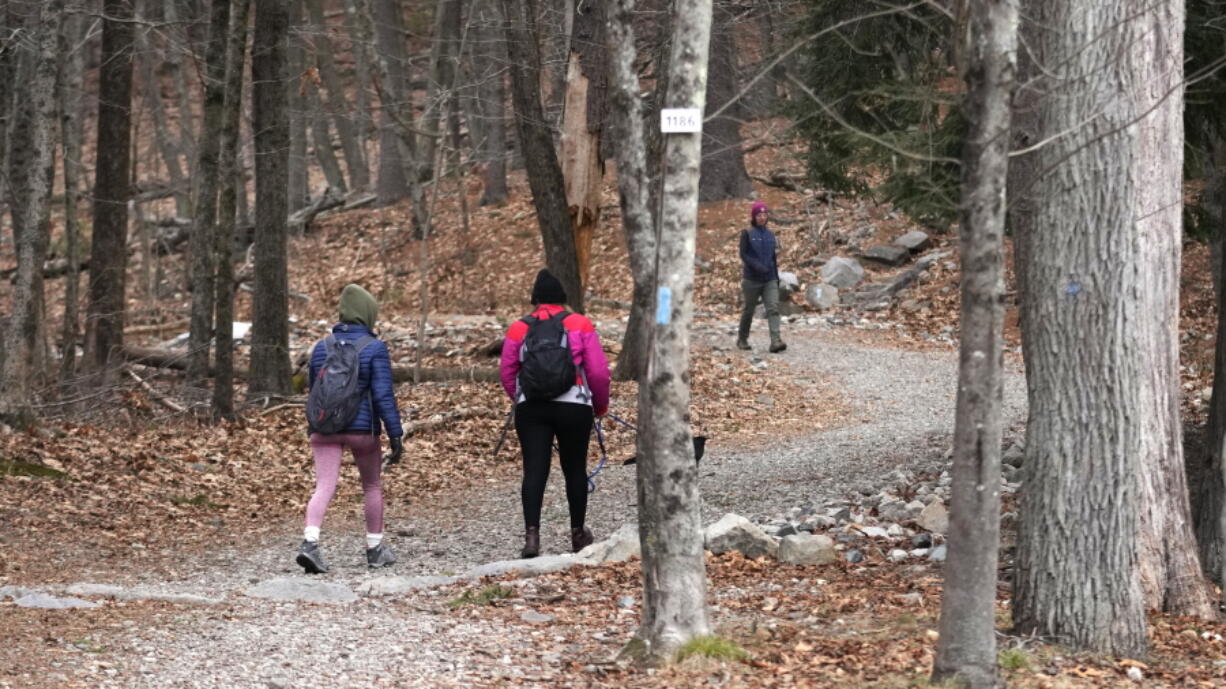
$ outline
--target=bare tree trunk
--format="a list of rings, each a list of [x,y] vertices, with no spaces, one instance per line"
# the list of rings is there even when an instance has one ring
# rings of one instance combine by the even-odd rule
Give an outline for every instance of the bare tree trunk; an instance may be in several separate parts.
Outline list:
[[[371,126],[370,73],[370,54],[368,48],[371,38],[368,24],[360,18],[361,13],[360,0],[345,0],[345,23],[350,42],[350,51],[352,58],[357,86],[355,90],[356,108],[354,119],[356,138],[364,160],[367,153],[366,147]]]
[[[536,89],[540,76],[540,63],[534,21],[536,14],[536,0],[502,0],[507,23],[506,30],[511,71],[512,95],[515,106],[516,122],[545,251],[546,265],[560,281],[567,293],[571,308],[582,313],[584,301],[568,207],[564,194],[565,184],[555,151],[552,138]]]
[[[290,149],[288,167],[288,210],[292,213],[306,206],[309,201],[308,177],[309,163],[307,156],[307,122],[305,89],[308,82],[302,78],[306,67],[301,33],[302,25],[302,11],[301,0],[289,0],[290,19],[291,23],[287,44],[288,67],[289,71],[288,92],[290,132]]]
[[[753,190],[744,164],[740,121],[746,109],[739,104],[735,104],[719,116],[705,123],[703,129],[703,156],[699,200],[705,202],[749,197]],[[733,24],[733,8],[729,6],[729,0],[717,0],[715,4],[714,28],[712,32],[709,94],[707,112],[713,112],[728,103],[738,91],[738,55]]]
[[[192,106],[193,100],[193,91],[188,85],[191,78],[190,69],[183,58],[183,54],[195,54],[191,31],[181,24],[180,7],[180,0],[168,0],[163,4],[166,21],[174,27],[183,27],[177,31],[171,28],[171,36],[180,35],[184,46],[178,50],[171,50],[169,56],[174,69],[174,81],[177,100],[179,131],[179,148],[187,158],[187,167],[190,172],[195,173],[196,149],[196,139],[195,116]],[[198,15],[188,3],[189,13],[194,20]]]
[[[205,385],[210,357],[215,301],[213,234],[217,217],[217,198],[219,179],[218,159],[220,154],[220,141],[217,134],[221,127],[225,102],[226,38],[230,29],[230,0],[214,0],[211,7],[209,34],[206,52],[205,85],[201,139],[198,146],[198,185],[194,205],[195,211],[188,247],[190,258],[191,309],[188,345],[187,385],[192,388]]]
[[[5,2],[0,8],[0,37],[4,38],[6,44],[0,52],[0,166],[6,166],[10,161],[9,139],[13,126],[16,78],[17,58],[16,42],[10,38],[18,30],[17,11],[14,3]],[[11,181],[6,171],[0,170],[0,198],[11,198]]]
[[[172,137],[161,93],[161,83],[156,70],[157,57],[147,35],[147,29],[142,28],[136,35],[136,42],[140,57],[142,91],[146,105],[153,117],[155,140],[170,182],[175,191],[176,215],[183,218],[191,217],[190,200],[190,191],[187,187],[185,174],[180,162],[181,154],[178,147],[179,137]],[[150,0],[144,0],[141,9],[142,21],[151,22]]]
[[[232,255],[237,211],[236,194],[239,188],[238,151],[248,17],[250,0],[233,0],[231,31],[228,38],[224,113],[220,133],[220,151],[219,164],[221,183],[218,205],[218,222],[214,235],[217,271],[215,373],[212,404],[214,419],[232,419],[234,415],[233,383],[234,379],[233,345],[234,296],[233,259]]]
[[[129,180],[130,166],[132,61],[133,9],[131,0],[103,0],[102,55],[99,82],[99,102],[96,176],[94,190],[90,268],[90,297],[88,310],[86,357],[91,367],[105,369],[123,344],[123,324],[125,316],[127,204],[131,191]]]
[[[989,0],[971,5],[971,47],[964,112],[970,128],[963,146],[961,229],[961,344],[953,461],[950,529],[937,651],[932,676],[934,686],[952,680],[969,689],[992,689],[998,682],[995,624],[1000,502],[1000,449],[1002,432],[1004,285],[1004,234],[1011,97],[1015,78],[1018,10],[1017,0]]]
[[[63,150],[65,222],[65,254],[68,266],[65,280],[64,311],[62,334],[60,376],[61,382],[69,381],[75,371],[77,346],[79,335],[80,230],[79,200],[81,181],[84,177],[82,160],[83,118],[80,104],[84,77],[84,49],[82,45],[86,29],[83,15],[70,13],[65,16],[61,29],[59,51],[64,58],[58,80],[58,87]]]
[[[604,161],[601,151],[607,87],[606,79],[607,69],[603,4],[594,4],[576,9],[572,47],[570,53],[561,140],[561,165],[566,184],[566,193],[575,240],[576,253],[581,283],[584,288],[588,287],[593,237],[600,220],[600,196],[603,184]]]
[[[575,18],[574,8],[577,3],[573,0],[546,0],[537,8],[535,25],[540,29],[537,33],[539,52],[543,55],[540,82],[540,94],[551,132],[558,129],[564,113],[569,74],[569,57],[572,50],[571,42]]]
[[[507,156],[506,134],[505,47],[502,28],[503,22],[499,4],[493,0],[481,0],[475,10],[475,37],[473,51],[477,83],[477,108],[482,119],[484,136],[479,151],[480,159],[483,165],[483,190],[480,205],[500,205],[508,199],[506,160]]]
[[[1149,85],[1147,63],[1160,60],[1180,43],[1171,41],[1164,9],[1135,0],[1103,4],[1072,4],[1055,0],[1040,0],[1032,14],[1039,32],[1037,63],[1061,66],[1058,78],[1043,81],[1039,134],[1052,138],[1037,151],[1034,197],[1040,200],[1032,224],[1022,235],[1022,319],[1030,403],[1013,617],[1019,631],[1047,636],[1074,647],[1130,657],[1145,653],[1147,643],[1141,568],[1146,559],[1136,545],[1144,538],[1155,450],[1170,450],[1172,432],[1166,400],[1175,382],[1166,378],[1166,350],[1158,330],[1172,327],[1165,313],[1149,311],[1174,295],[1141,296],[1140,279],[1157,292],[1178,284],[1163,233],[1169,231],[1167,213],[1180,214],[1179,167],[1159,170],[1137,122],[1152,116],[1143,100],[1170,97],[1165,90]],[[1167,211],[1154,212],[1150,194],[1162,194]],[[1182,25],[1182,3],[1169,5]]]
[[[1211,141],[1211,159],[1212,169],[1202,202],[1209,211],[1217,236],[1213,241],[1212,261],[1217,302],[1217,335],[1215,353],[1213,391],[1210,406],[1206,440],[1206,451],[1203,457],[1188,457],[1189,463],[1198,459],[1199,465],[1189,467],[1188,474],[1194,489],[1193,511],[1202,569],[1220,588],[1226,580],[1226,465],[1226,320],[1222,294],[1226,291],[1222,283],[1226,274],[1226,251],[1222,251],[1222,242],[1226,232],[1226,140],[1215,136]]]
[[[698,474],[690,434],[689,335],[693,306],[693,274],[702,136],[698,134],[671,134],[664,142],[663,183],[659,239],[655,261],[655,319],[651,325],[647,372],[639,385],[638,497],[644,595],[642,619],[636,642],[627,650],[649,663],[667,662],[681,645],[694,637],[709,634]],[[705,100],[707,60],[712,16],[711,0],[679,0],[674,5],[675,19],[666,98],[670,105],[702,109]],[[631,4],[619,0],[614,7],[610,39],[619,34],[612,24],[628,21]],[[629,68],[618,56],[619,102],[632,83],[626,74]],[[645,152],[644,144],[623,141],[619,149],[633,146]]]
[[[394,114],[402,109],[401,103],[409,89],[404,41],[402,7],[394,0],[373,0],[374,31],[376,56],[375,67],[380,76],[379,150],[379,165],[376,189],[378,206],[387,206],[405,198],[408,190],[403,159],[400,152],[400,136]]]
[[[315,157],[321,168],[328,186],[336,189],[343,193],[347,193],[348,189],[339,163],[335,155],[329,129],[329,123],[327,115],[320,103],[317,85],[313,84],[307,87],[306,103],[311,121],[311,133],[314,145]]]
[[[1136,21],[1145,40],[1126,55],[1136,80],[1132,90],[1135,105],[1142,118],[1136,130],[1135,178],[1145,182],[1137,185],[1136,223],[1140,245],[1141,275],[1145,275],[1146,289],[1137,290],[1149,326],[1140,333],[1150,338],[1144,351],[1149,361],[1142,368],[1148,379],[1142,387],[1150,412],[1144,416],[1150,431],[1142,436],[1140,559],[1146,607],[1178,615],[1215,619],[1217,612],[1200,566],[1192,524],[1183,452],[1182,423],[1180,417],[1179,312],[1183,195],[1183,147],[1170,142],[1183,142],[1183,44],[1185,9],[1183,0],[1173,0],[1155,5],[1137,3],[1144,12]]]
[[[455,86],[455,66],[459,48],[461,17],[461,5],[459,0],[437,0],[435,13],[432,50],[430,64],[430,75],[423,119],[423,131],[418,148],[424,165],[421,171],[421,179],[431,178],[435,172],[430,168],[434,163],[436,146],[441,144],[443,129],[440,125],[443,109],[450,96],[450,92]]]
[[[323,11],[322,0],[305,0],[315,39],[315,58],[327,97],[326,110],[331,114],[338,133],[346,164],[350,186],[356,191],[369,189],[369,172],[366,164],[364,152],[359,144],[357,133],[342,81],[336,68],[326,18]]]
[[[285,86],[286,45],[289,17],[285,3],[269,0],[257,0],[252,58],[253,104],[253,127],[255,134],[256,172],[256,226],[254,252],[255,294],[252,310],[253,321],[249,396],[289,394],[290,389],[290,367],[288,341],[288,313],[286,168],[288,155],[288,123]]]
[[[49,222],[47,216],[52,177],[45,172],[54,165],[54,142],[52,136],[52,125],[56,117],[56,81],[59,28],[64,6],[64,0],[48,0],[42,4],[34,37],[36,48],[31,77],[24,91],[21,106],[29,112],[28,126],[22,127],[21,136],[29,138],[32,155],[22,206],[16,279],[12,295],[12,313],[5,331],[3,374],[0,378],[0,417],[27,422],[32,419],[38,363],[39,334],[42,330],[43,268],[48,245]]]

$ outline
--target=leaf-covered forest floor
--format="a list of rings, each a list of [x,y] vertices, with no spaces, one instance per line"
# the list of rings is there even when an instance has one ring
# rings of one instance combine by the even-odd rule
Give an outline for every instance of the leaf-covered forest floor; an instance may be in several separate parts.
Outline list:
[[[41,426],[0,432],[0,586],[75,583],[83,570],[171,577],[185,562],[207,562],[209,548],[259,543],[296,529],[313,481],[299,405],[274,402],[245,408],[237,422],[215,426],[195,420],[200,391],[187,390],[175,373],[134,366],[147,388],[124,376],[100,389],[82,383],[48,395]],[[486,606],[429,607],[424,616],[498,629],[500,634],[567,639],[570,650],[549,679],[491,671],[471,685],[882,687],[922,686],[931,661],[940,595],[940,568],[915,570],[874,557],[861,564],[800,567],[752,561],[733,555],[708,559],[712,601],[736,620],[717,630],[750,652],[748,661],[688,661],[677,668],[649,673],[608,662],[637,621],[637,610],[616,607],[620,595],[640,598],[638,561],[545,575]],[[726,329],[737,315],[739,286],[738,231],[746,225],[747,201],[714,203],[701,208],[696,279],[697,333],[693,356],[693,427],[723,447],[755,447],[849,424],[854,414],[837,382],[812,377],[794,362],[761,353],[764,327],[755,323],[755,343],[767,369],[732,349]],[[464,180],[470,215],[466,232],[454,182],[440,186],[435,236],[428,242],[430,326],[421,358],[428,367],[495,366],[481,351],[526,309],[531,279],[540,266],[540,239],[522,171],[512,175],[512,201],[498,208],[476,208],[481,187],[475,175]],[[335,297],[347,282],[361,282],[380,299],[381,329],[398,363],[411,364],[417,352],[421,243],[410,239],[404,206],[324,215],[308,235],[291,241],[291,341],[295,357],[323,333],[335,314]],[[514,436],[494,455],[508,404],[497,384],[457,382],[397,386],[406,421],[426,427],[407,438],[404,463],[386,475],[391,510],[440,493],[517,489],[518,465]],[[115,629],[171,628],[180,615],[171,603],[118,603],[86,611],[33,611],[0,601],[0,623],[11,632],[0,654],[0,687],[78,686],[49,678],[46,664],[64,655],[96,653],[88,640]],[[757,183],[782,243],[781,267],[813,283],[820,269],[810,261],[890,241],[913,226],[887,204],[840,196],[823,202],[812,190],[787,191]],[[951,350],[957,338],[957,243],[953,235],[933,235],[939,249],[953,251],[885,310],[818,314],[802,306],[796,319],[822,318],[832,341],[908,349]],[[1153,653],[1142,670],[1150,686],[1226,687],[1226,627],[1154,616]],[[1008,587],[1001,585],[1000,648],[1018,648],[1005,675],[1013,686],[1044,688],[1125,686],[1129,660],[1083,656],[1008,634]],[[1214,309],[1206,248],[1189,242],[1184,255],[1182,336],[1186,419],[1191,428],[1202,423],[1212,376]],[[145,271],[134,254],[129,285],[129,343],[155,347],[179,333],[187,311],[180,256],[165,257]],[[590,309],[611,359],[618,354],[630,284],[611,173],[593,254]],[[747,156],[752,176],[801,172],[797,147],[774,143],[785,122],[749,124],[750,143],[767,142]],[[635,423],[635,386],[620,382],[615,389],[613,412]],[[521,619],[523,609],[544,602],[555,619],[545,630]],[[48,282],[47,312],[54,323],[62,311],[63,279]],[[357,482],[348,468],[332,509],[358,500]],[[1015,309],[1011,304],[1007,330],[1010,357],[1021,357]],[[631,434],[612,432],[610,456],[633,454]],[[423,617],[412,600],[388,603],[410,622]],[[475,653],[494,669],[506,665],[496,648]],[[898,272],[867,265],[870,281],[884,282]],[[248,319],[250,293],[239,292],[238,320]],[[188,413],[171,412],[159,397],[194,408]],[[445,601],[461,594],[458,585],[439,593]]]

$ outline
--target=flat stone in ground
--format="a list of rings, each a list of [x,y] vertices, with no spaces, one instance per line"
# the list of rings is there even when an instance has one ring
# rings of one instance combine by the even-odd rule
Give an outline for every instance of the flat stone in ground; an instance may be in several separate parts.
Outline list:
[[[247,596],[271,600],[334,604],[352,602],[358,600],[358,596],[344,584],[322,581],[316,581],[300,578],[282,577],[263,581],[244,591]]]
[[[562,554],[560,555],[547,555],[534,558],[498,561],[488,563],[472,568],[460,576],[465,579],[477,579],[488,576],[499,576],[513,572],[522,578],[526,578],[570,568],[579,565],[586,565],[590,563],[572,554]]]
[[[869,248],[862,255],[863,259],[870,260],[890,266],[899,266],[907,262],[910,257],[910,251],[903,247],[897,246],[876,245]]]
[[[22,608],[55,609],[94,608],[99,607],[97,603],[73,597],[58,597],[43,593],[31,593],[15,600],[15,605]]]
[[[902,247],[913,253],[917,253],[926,249],[931,245],[931,240],[928,234],[919,230],[912,230],[896,238],[893,243],[897,246]]]
[[[378,596],[398,595],[413,591],[451,584],[456,581],[456,577],[442,576],[414,576],[410,577],[396,576],[384,576],[368,580],[359,586],[358,591],[361,595]]]
[[[834,541],[826,535],[798,534],[784,537],[780,543],[778,552],[780,561],[791,564],[828,564],[837,560],[837,553],[834,548]]]

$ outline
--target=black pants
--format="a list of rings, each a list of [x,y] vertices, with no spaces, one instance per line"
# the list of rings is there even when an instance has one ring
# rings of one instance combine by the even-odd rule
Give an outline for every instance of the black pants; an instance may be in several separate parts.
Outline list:
[[[557,439],[561,468],[564,475],[572,529],[584,527],[588,493],[586,465],[588,445],[593,423],[593,411],[590,406],[577,403],[547,401],[549,402],[524,402],[517,405],[515,413],[515,427],[523,451],[524,471],[521,492],[525,527],[539,527],[544,493],[550,469],[553,440]]]

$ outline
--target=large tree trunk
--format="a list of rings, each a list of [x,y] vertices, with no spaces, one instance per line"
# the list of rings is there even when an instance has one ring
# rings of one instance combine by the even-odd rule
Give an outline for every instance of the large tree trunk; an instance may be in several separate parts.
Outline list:
[[[358,139],[357,131],[342,81],[335,64],[326,18],[323,11],[322,0],[306,0],[308,16],[313,28],[316,61],[326,94],[326,109],[330,113],[338,133],[347,168],[349,185],[356,191],[366,191],[369,187],[369,174],[362,146]]]
[[[546,265],[561,282],[568,295],[569,306],[582,313],[584,301],[567,201],[564,195],[565,185],[549,129],[537,92],[541,69],[534,20],[536,13],[536,0],[502,0],[507,23],[506,31],[511,72],[512,94],[515,107],[516,122],[545,251]]]
[[[218,133],[222,123],[225,95],[226,57],[227,37],[230,27],[230,0],[214,0],[211,8],[209,34],[206,52],[205,85],[201,139],[198,145],[198,184],[193,205],[195,210],[188,248],[191,264],[190,280],[192,293],[188,347],[187,385],[191,387],[203,386],[206,381],[213,330],[215,271],[212,235],[216,223],[220,144]]]
[[[0,417],[25,421],[32,420],[35,385],[40,360],[38,335],[42,330],[43,281],[42,270],[48,246],[48,205],[52,175],[45,174],[54,165],[54,145],[52,127],[56,117],[56,81],[59,28],[64,6],[63,0],[48,0],[42,4],[34,36],[36,48],[30,79],[23,90],[20,106],[29,113],[27,125],[21,128],[21,137],[28,138],[32,153],[26,189],[20,211],[22,216],[17,241],[17,273],[12,295],[12,313],[5,332],[3,375],[0,379]]]
[[[404,43],[402,6],[394,0],[373,0],[375,46],[377,51],[376,68],[381,76],[379,126],[379,145],[380,157],[376,190],[378,206],[388,206],[405,198],[408,193],[405,165],[401,153],[401,136],[398,130],[396,112],[410,112],[408,108],[401,108],[409,89],[408,70]]]
[[[703,125],[703,145],[704,155],[702,163],[699,200],[703,202],[748,198],[753,190],[744,164],[740,124],[745,108],[736,104]],[[726,105],[738,91],[738,56],[733,24],[733,9],[727,0],[716,0],[710,50],[711,54],[709,92],[707,112],[712,112]]]
[[[238,151],[248,17],[250,0],[233,0],[231,29],[227,44],[225,100],[220,137],[219,169],[221,182],[218,203],[218,222],[213,236],[217,267],[215,375],[212,404],[214,419],[230,419],[234,417],[233,383],[234,379],[233,344],[234,296],[233,261],[232,255],[237,207],[236,195],[239,187]]]
[[[987,0],[971,5],[971,47],[964,112],[970,129],[963,147],[961,227],[961,327],[960,360],[954,442],[948,564],[945,568],[939,639],[932,677],[934,686],[956,678],[968,689],[991,689],[997,686],[997,659],[995,637],[997,569],[999,539],[1004,297],[1004,234],[1011,98],[1015,78],[1018,0]]]
[[[561,165],[566,184],[566,193],[574,234],[581,284],[585,289],[589,283],[592,241],[600,220],[600,200],[604,170],[604,161],[601,150],[605,113],[607,67],[603,4],[576,7],[566,89],[561,141]]]
[[[254,249],[255,289],[252,310],[251,374],[248,391],[249,396],[289,394],[290,390],[290,366],[288,344],[287,202],[288,119],[286,111],[287,94],[284,85],[286,61],[286,39],[289,17],[285,3],[269,0],[257,0],[252,58],[253,104],[253,127],[255,134],[256,172],[256,223]]]
[[[1144,435],[1141,474],[1141,574],[1147,607],[1178,615],[1214,619],[1217,613],[1206,581],[1202,577],[1192,524],[1183,454],[1182,422],[1180,417],[1179,314],[1183,195],[1183,148],[1170,142],[1183,142],[1183,42],[1185,11],[1183,0],[1174,0],[1154,5],[1138,5],[1144,12],[1137,21],[1137,31],[1146,41],[1128,54],[1134,76],[1133,101],[1142,119],[1136,129],[1137,156],[1133,173],[1138,180],[1136,218],[1145,288],[1137,291],[1149,326],[1140,333],[1150,338],[1145,350],[1147,362],[1142,369],[1149,378],[1142,387],[1150,412],[1144,417],[1151,429]]]
[[[336,189],[343,194],[349,192],[343,172],[336,157],[331,137],[328,117],[320,102],[318,84],[312,84],[307,87],[305,101],[311,121],[311,132],[316,160],[319,164],[328,186]],[[308,205],[310,195],[308,190]]]
[[[1217,236],[1213,239],[1211,252],[1217,301],[1217,336],[1215,346],[1214,378],[1206,440],[1206,451],[1202,457],[1190,457],[1188,474],[1193,486],[1195,528],[1203,571],[1220,587],[1226,582],[1226,467],[1226,320],[1223,302],[1226,251],[1222,250],[1223,239],[1226,235],[1226,140],[1215,136],[1211,141],[1211,172],[1202,203],[1207,208]]]
[[[68,267],[65,280],[64,309],[62,332],[60,375],[61,382],[69,381],[75,370],[79,328],[80,239],[80,185],[84,175],[82,160],[83,150],[82,142],[84,126],[81,105],[84,74],[84,50],[78,48],[78,44],[83,40],[86,28],[83,15],[69,13],[62,24],[59,53],[64,56],[58,86],[63,152],[65,223],[65,256]]]
[[[305,67],[305,56],[301,34],[302,24],[302,9],[301,0],[289,0],[290,28],[287,40],[289,124],[290,130],[290,149],[288,163],[288,211],[292,213],[306,206],[309,200],[308,174],[309,170],[307,132],[306,99],[304,89],[306,82],[303,78]]]
[[[483,138],[479,147],[479,159],[483,165],[483,192],[480,202],[481,206],[502,204],[508,199],[507,174],[507,154],[505,100],[505,47],[500,7],[495,0],[481,0],[475,9],[473,53],[474,69],[478,83],[476,109],[482,119]]]
[[[690,428],[689,330],[693,307],[693,276],[702,136],[698,134],[671,134],[665,140],[660,232],[655,271],[656,317],[651,325],[648,369],[639,387],[638,498],[644,596],[642,620],[637,639],[644,661],[666,663],[680,646],[692,638],[709,633],[703,539],[697,465],[694,458]],[[675,4],[674,28],[666,97],[669,105],[702,109],[705,100],[707,51],[710,43],[711,0],[678,0]],[[628,7],[620,5],[614,10],[623,21]],[[622,90],[628,85],[624,74],[617,79]]]
[[[418,147],[423,165],[420,179],[425,180],[435,175],[432,168],[436,155],[436,147],[441,144],[444,131],[441,118],[451,91],[455,86],[456,58],[459,53],[461,22],[461,3],[457,0],[437,0],[434,21],[433,42],[430,64],[430,78],[428,84],[421,139]]]
[[[136,35],[136,42],[140,57],[142,92],[146,106],[153,117],[154,137],[171,185],[175,192],[176,216],[186,218],[191,217],[190,196],[185,173],[181,165],[179,145],[180,137],[172,135],[162,96],[161,80],[156,69],[161,60],[148,38],[148,30],[142,28]],[[151,0],[143,0],[140,11],[143,22],[151,23],[154,10]]]
[[[1177,261],[1180,169],[1157,160],[1145,129],[1166,116],[1155,99],[1171,97],[1168,90],[1151,85],[1151,62],[1178,70],[1178,28],[1183,20],[1182,3],[1169,5],[1172,15],[1136,0],[1103,4],[1072,4],[1055,0],[1040,0],[1033,14],[1038,33],[1036,62],[1061,66],[1060,79],[1043,81],[1039,135],[1053,137],[1037,151],[1034,197],[1039,200],[1031,226],[1021,233],[1022,320],[1030,404],[1025,481],[1019,537],[1014,619],[1020,631],[1051,637],[1071,646],[1124,656],[1143,654],[1147,646],[1142,568],[1153,557],[1145,552],[1156,509],[1169,529],[1177,524],[1169,494],[1159,501],[1157,493],[1172,490],[1169,475],[1163,488],[1154,488],[1157,472],[1167,473],[1158,454],[1177,455],[1178,425],[1171,422],[1174,363],[1166,338],[1174,336],[1173,304]],[[1136,286],[1142,281],[1156,293],[1150,296]]]
[[[104,369],[123,343],[127,259],[126,242],[130,186],[131,110],[133,11],[131,0],[104,0],[101,65],[99,81],[97,156],[92,226],[86,356],[89,366]]]

